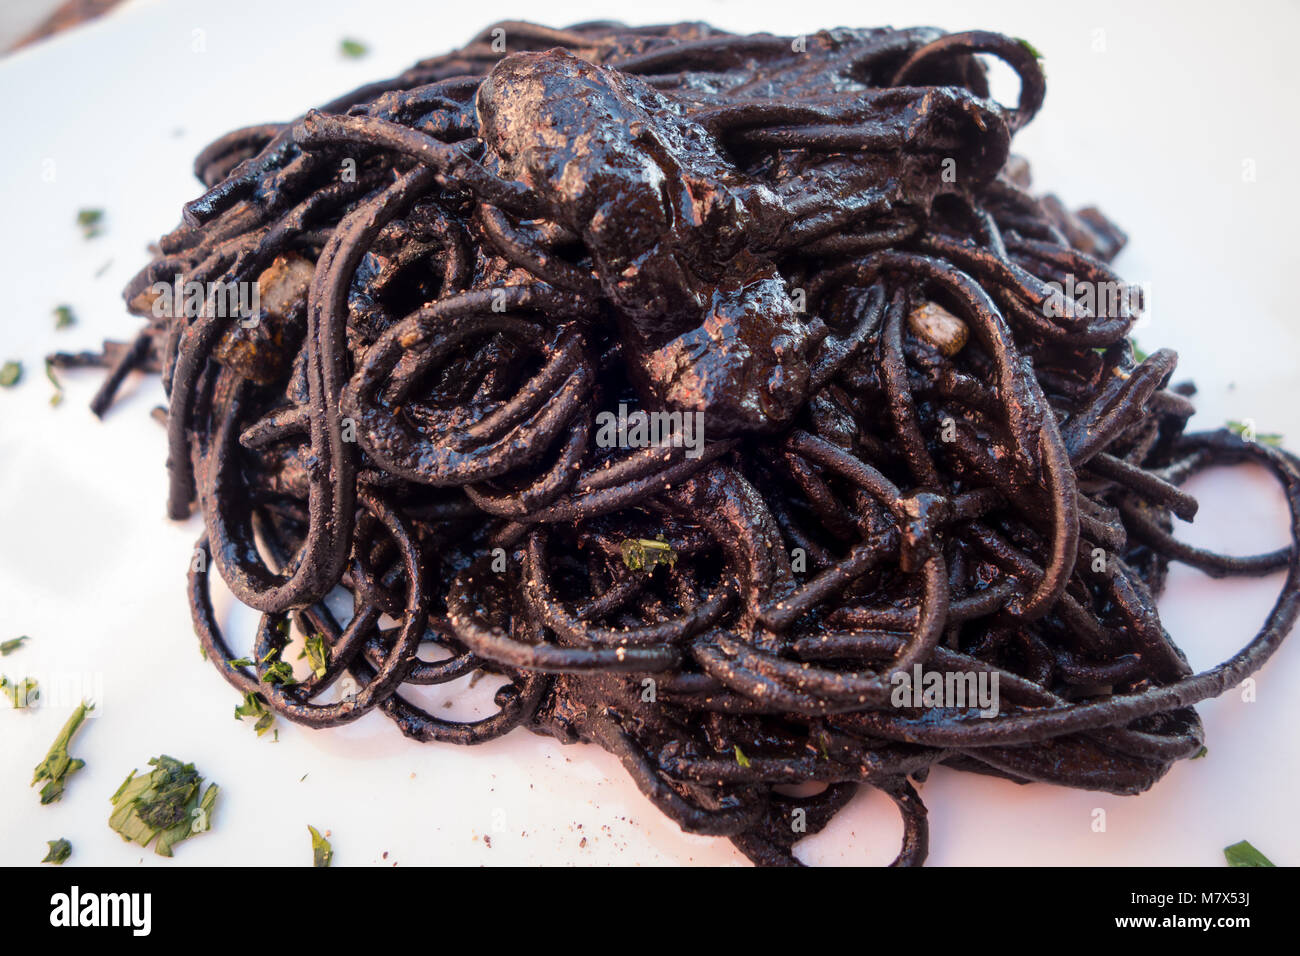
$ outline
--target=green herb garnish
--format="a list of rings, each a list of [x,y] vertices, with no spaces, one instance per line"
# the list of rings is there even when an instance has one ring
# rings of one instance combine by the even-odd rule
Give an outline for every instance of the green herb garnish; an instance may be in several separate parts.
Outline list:
[[[47,841],[49,848],[47,854],[41,861],[43,863],[51,863],[56,865],[60,865],[66,861],[71,855],[72,847],[69,841],[60,837],[59,839]]]
[[[241,719],[245,717],[257,717],[254,728],[259,738],[274,724],[275,714],[266,707],[263,699],[259,694],[251,692],[244,695],[244,702],[234,708],[235,719]]]
[[[662,537],[657,539],[626,539],[621,542],[620,549],[625,566],[634,571],[645,570],[653,570],[658,564],[665,564],[672,568],[677,559],[677,555],[668,543]]]
[[[746,756],[738,744],[734,745],[734,751],[737,763],[743,768],[747,768],[751,766],[751,762]]]
[[[75,314],[69,305],[63,304],[56,307],[53,311],[56,330],[60,330],[74,326],[77,320]]]
[[[22,644],[31,639],[27,636],[22,636],[0,642],[0,656],[6,656],[20,648]]]
[[[1130,337],[1128,341],[1135,361],[1139,364],[1146,361],[1149,356],[1145,351],[1141,349],[1135,339]]]
[[[1197,753],[1193,755],[1191,759],[1200,759],[1208,756],[1208,749],[1206,746],[1202,746]]]
[[[1275,865],[1247,841],[1242,841],[1225,848],[1223,852],[1230,867],[1274,867]]]
[[[293,676],[291,664],[280,659],[283,647],[271,648],[262,658],[260,662],[267,665],[266,671],[261,678],[262,682],[283,685],[292,685],[298,683]]]
[[[31,786],[43,780],[48,781],[40,792],[40,803],[45,805],[61,799],[66,784],[67,778],[86,764],[83,760],[71,757],[69,751],[70,742],[89,712],[94,706],[83,701],[65,723],[41,764],[36,766]]]
[[[282,685],[292,685],[298,683],[293,676],[291,665],[284,661],[276,660],[269,664],[266,672],[262,678],[263,682]]]
[[[78,211],[76,221],[81,228],[85,239],[93,238],[102,234],[101,226],[105,215],[103,209],[83,208]]]
[[[305,639],[303,650],[298,654],[299,659],[306,658],[313,673],[317,678],[323,677],[328,667],[330,650],[322,635],[313,635]]]
[[[134,769],[111,799],[114,808],[108,824],[127,841],[146,846],[156,838],[155,853],[170,858],[173,846],[194,834],[210,829],[210,817],[219,789],[216,784],[211,784],[200,794],[203,779],[192,764],[184,764],[174,758],[163,755],[148,762],[157,769],[137,777]]]
[[[18,709],[25,709],[39,698],[39,685],[36,679],[27,676],[18,681],[12,681],[8,676],[0,675],[0,690],[10,701],[13,708]]]
[[[350,38],[346,38],[340,41],[340,51],[345,57],[356,59],[365,56],[368,52],[368,47],[360,41]]]
[[[1038,60],[1042,60],[1043,56],[1039,50],[1027,40],[1022,38],[1016,38],[1016,41],[1029,52]]]
[[[21,380],[23,372],[23,367],[20,361],[9,360],[4,362],[0,369],[0,387],[13,387]]]
[[[55,392],[50,396],[50,405],[56,407],[62,403],[64,396],[64,392],[63,387],[55,375],[53,363],[51,358],[47,357],[45,360],[45,373],[47,378],[55,388]]]
[[[321,868],[330,866],[333,854],[330,842],[318,831],[313,826],[307,825],[310,833],[313,853],[313,867]]]

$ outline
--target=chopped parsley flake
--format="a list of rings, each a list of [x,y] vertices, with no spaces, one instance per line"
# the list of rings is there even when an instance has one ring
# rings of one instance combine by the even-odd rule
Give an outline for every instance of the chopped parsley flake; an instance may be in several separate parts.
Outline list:
[[[330,842],[313,826],[307,825],[310,833],[313,855],[313,867],[321,868],[330,866],[333,854]]]
[[[313,635],[305,639],[303,650],[299,653],[299,659],[306,658],[313,673],[317,678],[323,677],[328,667],[330,656],[330,650],[322,635]]]
[[[127,841],[147,847],[156,837],[155,853],[167,857],[173,856],[171,847],[193,835],[210,829],[210,817],[219,789],[216,784],[210,784],[200,795],[203,779],[192,764],[186,764],[165,755],[149,760],[153,770],[138,777],[134,769],[111,799],[114,808],[108,824]]]
[[[66,329],[75,325],[77,320],[75,314],[70,305],[62,304],[54,308],[53,313],[55,320],[55,328],[58,330]]]
[[[68,776],[84,767],[85,761],[70,756],[69,749],[71,740],[94,705],[83,701],[68,719],[42,762],[35,769],[31,787],[43,780],[48,781],[39,793],[42,806],[61,799]]]
[[[1275,865],[1247,841],[1241,841],[1224,849],[1224,855],[1230,867],[1274,867]]]
[[[678,556],[664,539],[629,538],[621,542],[620,549],[624,565],[633,571],[652,570],[659,564],[665,564],[671,567],[675,565]]]
[[[275,714],[266,707],[264,700],[259,694],[251,692],[244,695],[244,702],[234,708],[235,719],[241,719],[245,717],[257,717],[254,728],[259,738],[274,724]]]
[[[96,237],[103,233],[102,227],[105,215],[103,209],[83,208],[78,211],[76,219],[77,224],[82,230],[83,238],[88,239]]]

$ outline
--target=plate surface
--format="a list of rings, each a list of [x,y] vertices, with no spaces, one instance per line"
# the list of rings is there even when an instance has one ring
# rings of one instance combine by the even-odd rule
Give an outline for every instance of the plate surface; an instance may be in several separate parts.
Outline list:
[[[480,8],[441,4],[168,0],[130,4],[102,20],[1,60],[0,275],[5,293],[0,359],[23,359],[26,379],[0,398],[0,638],[30,634],[30,645],[0,662],[0,672],[40,677],[47,698],[31,713],[0,712],[0,864],[34,864],[56,836],[72,840],[71,865],[309,864],[308,823],[331,832],[336,864],[743,864],[728,842],[682,834],[641,796],[612,757],[591,746],[566,747],[521,731],[473,750],[408,742],[378,713],[340,731],[314,732],[279,722],[278,743],[230,717],[237,697],[199,656],[184,597],[184,575],[199,525],[165,519],[164,436],[147,412],[163,398],[156,378],[134,377],[103,424],[86,410],[99,376],[68,373],[64,403],[52,409],[41,357],[134,335],[118,292],[199,188],[189,171],[195,152],[233,127],[290,118],[347,90],[462,43],[492,19],[537,18],[554,25],[618,15],[617,4],[508,2]],[[1203,3],[1091,3],[1083,15],[1035,3],[778,3],[662,2],[625,11],[629,22],[705,19],[732,31],[794,33],[838,25],[920,24],[997,30],[1030,39],[1046,58],[1046,108],[1016,143],[1033,164],[1036,189],[1055,191],[1073,206],[1098,203],[1132,236],[1118,269],[1151,289],[1151,313],[1136,334],[1143,347],[1173,346],[1201,388],[1196,428],[1247,418],[1300,444],[1295,366],[1300,334],[1289,284],[1300,274],[1292,54],[1300,7],[1254,2],[1251,29]],[[1300,763],[1300,645],[1288,646],[1258,675],[1253,703],[1235,691],[1198,707],[1207,727],[1209,758],[1177,764],[1153,791],[1134,799],[1009,783],[939,769],[926,784],[933,864],[1222,864],[1221,847],[1245,838],[1278,863],[1300,863],[1300,825],[1292,801]],[[211,833],[184,843],[171,862],[123,842],[106,827],[110,796],[127,773],[161,751],[193,762],[223,789]],[[1259,628],[1281,578],[1221,583],[1176,567],[1161,606],[1165,624],[1199,671],[1233,654]],[[1198,479],[1203,514],[1180,536],[1233,553],[1262,550],[1285,543],[1283,499],[1265,475],[1248,469]],[[798,852],[809,863],[884,863],[893,857],[901,828],[887,799],[868,791]],[[40,808],[29,777],[81,692],[99,702],[73,750],[88,761],[58,804]],[[86,241],[74,222],[78,209],[105,209],[105,234]],[[78,325],[56,333],[50,311],[63,302],[75,308]],[[354,61],[338,53],[344,36],[366,42],[370,54]],[[220,603],[228,627],[247,636],[252,620]],[[1094,831],[1095,809],[1106,811],[1106,831]]]

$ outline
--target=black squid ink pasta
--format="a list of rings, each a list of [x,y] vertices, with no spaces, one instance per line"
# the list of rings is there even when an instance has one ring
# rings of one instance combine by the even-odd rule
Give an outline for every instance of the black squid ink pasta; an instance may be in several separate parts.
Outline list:
[[[1121,794],[1141,793],[1204,745],[1194,704],[1229,689],[1266,662],[1296,621],[1300,471],[1292,454],[1225,430],[1189,434],[1191,385],[1173,383],[1174,352],[1139,353],[1129,337],[1142,300],[1108,265],[1126,239],[1101,213],[1034,196],[1011,140],[1043,104],[1045,77],[1031,45],[996,33],[842,28],[799,37],[729,35],[698,22],[645,28],[600,21],[559,30],[509,21],[392,79],[367,85],[293,121],[235,130],[205,148],[194,167],[205,188],[124,294],[146,324],[132,343],[55,361],[110,368],[93,408],[102,415],[131,370],[160,371],[165,389],[171,517],[202,513],[204,530],[188,586],[195,628],[208,660],[231,686],[277,716],[314,728],[334,727],[377,709],[414,740],[474,745],[519,728],[608,749],[651,802],[686,831],[725,837],[757,864],[793,864],[795,842],[822,829],[864,783],[891,796],[905,824],[897,865],[921,864],[927,853],[926,810],[915,787],[934,766]],[[1171,560],[1220,576],[1288,572],[1269,618],[1230,660],[1195,674],[1155,609]],[[1269,554],[1233,558],[1183,544],[1172,531],[1198,509],[1181,484],[1206,467],[1251,462],[1272,470],[1290,505],[1292,545]],[[700,442],[625,447],[596,439],[598,416],[620,409],[699,418]],[[458,722],[425,712],[403,690],[478,674],[504,679],[490,717]],[[257,283],[260,307],[250,322],[213,310],[157,310],[157,283]],[[896,696],[901,673],[997,677],[995,710]],[[261,617],[250,657],[237,659],[212,610],[211,574]],[[981,54],[1005,61],[1021,80],[1014,108],[992,99]],[[296,681],[281,654],[294,635],[319,642],[321,666]],[[1110,302],[1071,294],[1082,287],[1124,290]],[[335,615],[325,598],[347,593],[351,613]]]

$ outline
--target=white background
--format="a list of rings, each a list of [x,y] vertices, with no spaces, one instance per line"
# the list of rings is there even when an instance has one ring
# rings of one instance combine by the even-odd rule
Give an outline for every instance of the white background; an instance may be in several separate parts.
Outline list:
[[[731,30],[799,34],[830,26],[909,25],[994,29],[1030,39],[1046,58],[1047,105],[1016,145],[1033,162],[1036,188],[1056,190],[1071,206],[1097,202],[1132,235],[1118,268],[1152,288],[1152,318],[1137,334],[1143,347],[1173,346],[1202,388],[1197,427],[1248,417],[1300,444],[1300,414],[1294,402],[1297,189],[1293,48],[1300,21],[1295,3],[1202,3],[1091,2],[1070,13],[1044,2],[744,3],[662,0],[652,5],[606,3],[192,2],[135,3],[101,21],[0,61],[0,288],[0,358],[22,358],[28,371],[20,388],[0,392],[0,638],[29,633],[30,646],[0,662],[10,677],[83,675],[101,703],[73,750],[88,761],[59,804],[41,808],[28,779],[73,705],[57,698],[31,713],[0,712],[0,864],[34,864],[56,836],[74,843],[73,864],[309,864],[308,822],[331,831],[338,865],[464,863],[732,864],[744,861],[725,841],[683,835],[641,797],[613,758],[590,746],[565,747],[523,732],[475,749],[408,742],[378,713],[340,731],[313,732],[281,723],[278,744],[230,716],[237,697],[198,654],[184,595],[184,573],[199,524],[165,520],[164,432],[147,414],[162,398],[157,379],[134,378],[104,424],[86,410],[99,375],[66,375],[67,401],[51,409],[40,360],[48,350],[93,348],[104,338],[130,339],[138,326],[121,305],[119,288],[147,260],[146,243],[172,227],[199,187],[188,172],[194,153],[234,126],[290,118],[351,88],[463,43],[490,19],[530,18],[556,26],[604,16],[639,22],[704,19]],[[925,784],[934,864],[1222,864],[1221,847],[1246,837],[1278,863],[1300,863],[1300,829],[1294,811],[1300,717],[1300,646],[1286,646],[1259,676],[1256,703],[1232,694],[1199,707],[1207,727],[1209,758],[1177,765],[1153,791],[1136,799],[1008,783],[940,770]],[[213,832],[182,844],[171,863],[123,842],[107,828],[108,799],[127,772],[161,751],[190,761],[223,786]],[[1162,607],[1165,624],[1200,670],[1235,652],[1259,626],[1280,579],[1223,583],[1177,568]],[[1284,507],[1268,479],[1249,470],[1207,476],[1193,486],[1204,506],[1185,539],[1239,553],[1283,544]],[[901,829],[886,798],[865,791],[825,834],[805,841],[799,852],[810,863],[886,863]],[[79,207],[106,208],[107,234],[86,242],[73,222]],[[55,333],[49,311],[63,301],[76,308],[78,327]],[[337,51],[344,35],[367,42],[370,56],[346,61]],[[1107,811],[1107,832],[1092,832],[1093,808]],[[193,30],[204,30],[207,52],[192,52]],[[55,161],[55,182],[41,179],[44,161]],[[249,617],[230,621],[248,642]]]

